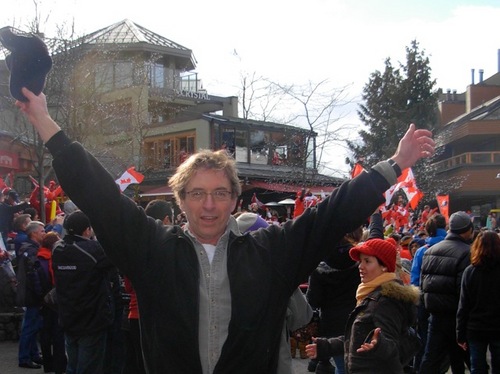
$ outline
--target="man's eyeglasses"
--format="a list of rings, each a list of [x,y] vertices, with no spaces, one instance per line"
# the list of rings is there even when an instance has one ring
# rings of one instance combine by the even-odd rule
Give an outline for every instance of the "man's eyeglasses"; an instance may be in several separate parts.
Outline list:
[[[216,190],[211,192],[207,192],[202,190],[195,190],[193,191],[186,192],[186,194],[187,198],[192,201],[203,201],[208,197],[206,196],[211,195],[214,200],[217,201],[228,201],[230,200],[232,196],[232,192],[231,191],[223,190]]]

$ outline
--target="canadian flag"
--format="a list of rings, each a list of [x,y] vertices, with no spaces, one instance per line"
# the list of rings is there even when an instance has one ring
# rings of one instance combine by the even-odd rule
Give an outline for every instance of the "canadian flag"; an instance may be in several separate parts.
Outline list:
[[[357,175],[361,174],[365,170],[362,165],[358,162],[354,165],[354,166],[352,170],[351,171],[351,179],[355,178]]]
[[[119,187],[122,192],[131,184],[140,184],[144,179],[144,175],[143,175],[135,170],[135,167],[129,167],[121,176],[121,177],[116,180],[115,181]]]
[[[403,169],[402,175],[398,178],[397,183],[389,188],[385,193],[386,200],[386,204],[388,207],[393,196],[398,190],[403,189],[408,199],[410,207],[414,210],[423,196],[423,193],[417,188],[415,179],[411,168]]]

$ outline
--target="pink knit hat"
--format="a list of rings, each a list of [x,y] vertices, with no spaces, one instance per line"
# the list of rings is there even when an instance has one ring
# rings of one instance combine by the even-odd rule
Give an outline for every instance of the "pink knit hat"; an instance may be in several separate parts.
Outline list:
[[[363,243],[350,249],[349,253],[352,259],[356,261],[360,261],[360,254],[362,253],[366,255],[373,256],[377,257],[387,268],[388,272],[395,272],[396,267],[396,263],[397,251],[396,247],[393,243],[388,240],[378,239],[370,239]]]

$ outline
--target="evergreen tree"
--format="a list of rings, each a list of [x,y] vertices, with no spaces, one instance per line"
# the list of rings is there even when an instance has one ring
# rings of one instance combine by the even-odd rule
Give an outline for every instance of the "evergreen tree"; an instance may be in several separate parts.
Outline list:
[[[381,160],[390,156],[391,148],[393,144],[397,144],[402,132],[404,121],[401,117],[405,106],[405,100],[401,92],[404,80],[400,73],[400,70],[393,67],[389,57],[385,62],[385,68],[384,72],[376,71],[370,75],[370,79],[363,91],[362,97],[364,104],[359,105],[358,115],[366,128],[359,131],[362,144],[357,144],[352,142],[348,142],[349,147],[354,153],[355,157],[363,160],[365,166],[370,166]]]
[[[400,64],[399,68],[393,67],[390,58],[386,58],[384,72],[376,71],[370,75],[370,79],[363,89],[362,97],[363,103],[359,105],[358,115],[365,128],[359,131],[359,141],[349,141],[348,146],[356,159],[362,160],[365,167],[369,167],[381,160],[389,158],[397,147],[400,138],[404,135],[410,123],[415,123],[416,127],[432,130],[436,127],[438,118],[437,111],[438,91],[434,89],[436,81],[431,78],[431,69],[429,59],[425,54],[425,50],[420,50],[418,42],[414,39],[406,50],[406,64]],[[419,188],[429,197],[434,196],[434,173],[428,159],[416,165],[413,169]]]
[[[411,122],[415,123],[418,128],[426,128],[431,130],[436,126],[437,116],[437,104],[438,92],[434,88],[436,81],[431,79],[431,70],[429,60],[424,51],[420,51],[418,42],[413,40],[410,47],[406,47],[406,65],[400,64],[399,68],[393,67],[390,58],[386,59],[383,73],[379,71],[372,73],[368,82],[365,86],[362,94],[363,104],[359,105],[358,116],[366,127],[359,131],[361,144],[351,141],[347,144],[356,157],[364,160],[366,166],[370,166],[382,159],[390,157],[397,146],[400,138],[403,136]]]

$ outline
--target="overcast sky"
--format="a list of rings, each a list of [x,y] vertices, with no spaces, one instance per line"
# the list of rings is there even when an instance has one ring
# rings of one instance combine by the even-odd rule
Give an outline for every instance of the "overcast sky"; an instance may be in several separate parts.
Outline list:
[[[422,0],[413,2],[397,0],[255,0],[247,2],[224,0],[194,0],[187,2],[160,2],[156,0],[129,1],[77,0],[43,0],[39,2],[42,30],[48,37],[55,36],[55,27],[74,20],[77,34],[89,33],[122,20],[128,19],[192,50],[197,61],[197,72],[209,94],[221,96],[236,96],[240,87],[240,75],[244,72],[254,72],[278,82],[298,84],[326,79],[339,87],[349,85],[349,97],[356,102],[371,73],[383,69],[385,58],[390,57],[394,65],[405,60],[405,48],[415,38],[429,57],[433,78],[437,80],[437,88],[452,89],[462,93],[471,82],[471,69],[475,69],[477,83],[479,69],[483,69],[485,79],[498,71],[500,2],[496,0]],[[35,15],[33,0],[18,0],[15,5],[0,6],[0,26],[14,26],[23,30]],[[342,150],[331,156],[332,162],[342,170],[345,154]],[[352,106],[344,121],[357,124],[356,106]]]

